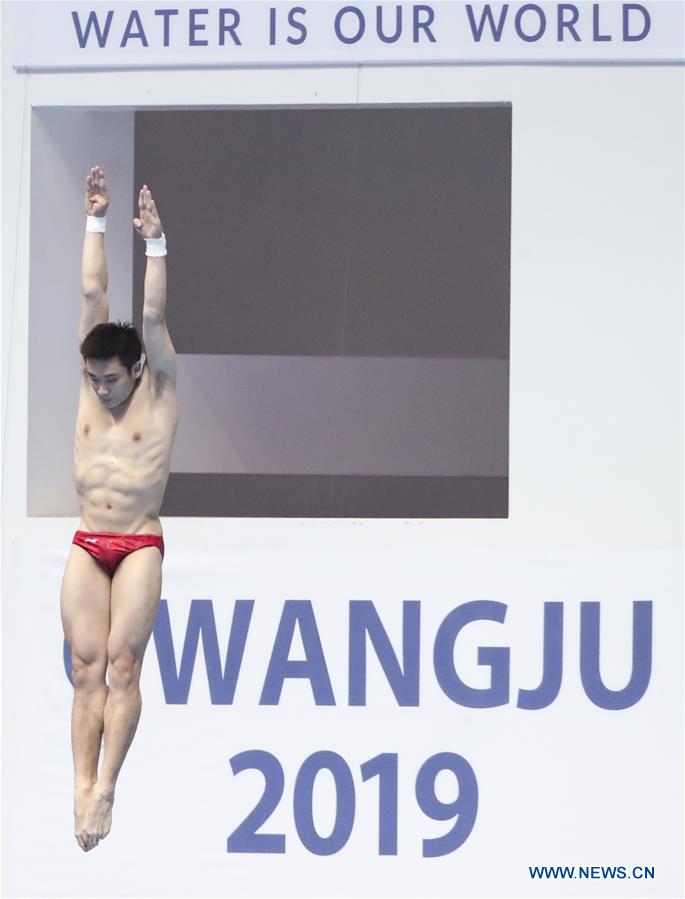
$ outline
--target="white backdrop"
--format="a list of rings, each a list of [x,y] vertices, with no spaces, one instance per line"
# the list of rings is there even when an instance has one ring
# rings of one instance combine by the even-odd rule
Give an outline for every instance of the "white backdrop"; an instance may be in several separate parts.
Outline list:
[[[3,470],[3,788],[4,892],[9,896],[529,896],[534,895],[673,896],[681,892],[681,345],[682,70],[672,68],[405,68],[19,74],[11,71],[12,34],[3,30],[3,397],[6,401]],[[256,601],[234,705],[211,705],[201,648],[186,705],[166,704],[155,646],[151,643],[143,675],[144,713],[120,780],[112,833],[98,850],[83,856],[71,833],[70,687],[64,675],[58,605],[60,575],[76,520],[26,518],[26,480],[30,109],[35,106],[117,107],[327,103],[455,102],[508,101],[513,103],[510,518],[486,521],[168,520],[164,589],[178,664],[191,599],[212,599],[222,656],[236,599]],[[351,600],[373,600],[395,646],[399,646],[402,601],[421,602],[421,693],[419,706],[399,708],[369,651],[367,706],[350,708],[347,701],[347,615]],[[317,857],[302,847],[292,820],[294,777],[305,757],[324,748],[344,757],[354,776],[357,807],[350,842],[336,855]],[[471,625],[457,641],[457,670],[470,686],[487,686],[488,669],[477,665],[477,646],[511,646],[510,704],[490,709],[468,709],[450,702],[436,684],[432,661],[434,633],[450,609],[475,599],[507,604],[506,622]],[[465,844],[442,858],[421,858],[420,839],[446,832],[452,824],[427,821],[416,805],[413,780],[426,757],[444,751],[460,754],[472,765],[479,788],[478,815]],[[259,706],[259,698],[284,600],[311,600],[337,705],[315,706],[307,682],[286,682],[279,706]],[[601,603],[601,670],[606,686],[620,690],[629,680],[632,603],[654,603],[653,675],[643,699],[623,712],[599,709],[583,693],[578,663],[580,602]],[[226,840],[260,797],[260,775],[231,773],[229,758],[249,748],[269,751],[286,772],[284,796],[263,830],[287,835],[284,855],[242,855],[226,852]],[[542,668],[543,602],[565,604],[564,681],[555,703],[537,712],[515,708],[517,690],[538,686]],[[377,856],[377,780],[362,784],[358,766],[382,751],[399,754],[399,855]],[[654,880],[531,880],[531,865],[654,866]],[[315,795],[322,835],[331,829],[324,775]],[[448,777],[439,787],[445,802],[455,797]]]

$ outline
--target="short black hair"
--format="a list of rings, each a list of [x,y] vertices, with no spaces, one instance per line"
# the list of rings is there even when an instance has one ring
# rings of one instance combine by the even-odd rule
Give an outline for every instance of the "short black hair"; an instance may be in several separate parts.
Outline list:
[[[130,321],[118,321],[99,324],[92,328],[80,345],[80,352],[84,360],[91,359],[103,360],[117,357],[130,374],[133,365],[140,360],[142,349],[142,342],[136,329]]]

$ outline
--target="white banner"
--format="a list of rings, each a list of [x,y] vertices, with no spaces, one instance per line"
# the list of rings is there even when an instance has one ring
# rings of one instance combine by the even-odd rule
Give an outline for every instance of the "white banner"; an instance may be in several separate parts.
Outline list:
[[[562,896],[573,879],[574,895],[677,896],[679,876],[679,724],[673,708],[680,639],[679,550],[588,552],[490,551],[418,537],[418,526],[398,530],[391,541],[372,523],[357,544],[323,536],[318,525],[259,524],[167,521],[163,600],[143,670],[144,709],[140,728],[119,780],[112,832],[85,863],[70,828],[69,683],[63,662],[56,603],[70,523],[42,520],[32,528],[56,549],[37,551],[25,541],[12,554],[12,597],[26,597],[12,609],[14,631],[28,636],[7,654],[14,687],[7,692],[7,714],[32,709],[6,748],[14,780],[6,797],[14,822],[7,833],[8,895],[72,896]],[[40,864],[31,839],[34,804],[20,801],[22,784],[47,768],[52,787],[43,812]]]
[[[39,2],[12,3],[18,37],[13,65],[23,69],[269,65],[403,63],[677,62],[683,60],[683,4],[678,0],[648,0],[632,2],[578,0],[574,3],[466,2],[462,0],[436,0],[430,3],[345,3],[340,0],[305,0],[300,4],[254,0],[230,4],[219,2],[158,4],[150,2]]]

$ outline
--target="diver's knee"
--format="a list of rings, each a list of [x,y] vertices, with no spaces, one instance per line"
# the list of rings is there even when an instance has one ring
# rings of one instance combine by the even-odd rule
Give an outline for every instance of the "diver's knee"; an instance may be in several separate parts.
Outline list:
[[[75,690],[84,691],[94,690],[105,684],[106,658],[84,658],[72,651],[72,682]]]
[[[107,675],[110,689],[117,691],[124,691],[138,686],[141,668],[141,661],[134,652],[127,648],[123,648],[114,654],[110,655]]]

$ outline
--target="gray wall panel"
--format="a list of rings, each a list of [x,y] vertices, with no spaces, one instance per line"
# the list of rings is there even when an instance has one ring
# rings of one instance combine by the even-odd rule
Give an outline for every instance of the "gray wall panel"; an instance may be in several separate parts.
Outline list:
[[[387,477],[188,474],[172,473],[169,480],[161,514],[170,516],[219,517],[422,518],[502,518],[508,515],[508,478],[426,477]]]
[[[511,109],[506,104],[446,107],[297,109],[148,112],[136,114],[136,179],[154,187],[169,239],[169,320],[179,353],[199,353],[429,356],[508,358]],[[136,306],[140,315],[144,261],[135,257]]]
[[[508,364],[505,360],[320,357],[180,355],[178,362],[178,396],[181,415],[172,458],[172,469],[177,472],[501,476],[507,475]]]
[[[510,195],[511,191],[511,107],[503,103],[443,106],[143,111],[136,114],[135,182],[151,184],[170,244],[167,319],[179,356],[180,423],[164,514],[222,515],[486,517],[507,515]],[[141,320],[144,257],[134,256],[135,315]]]

